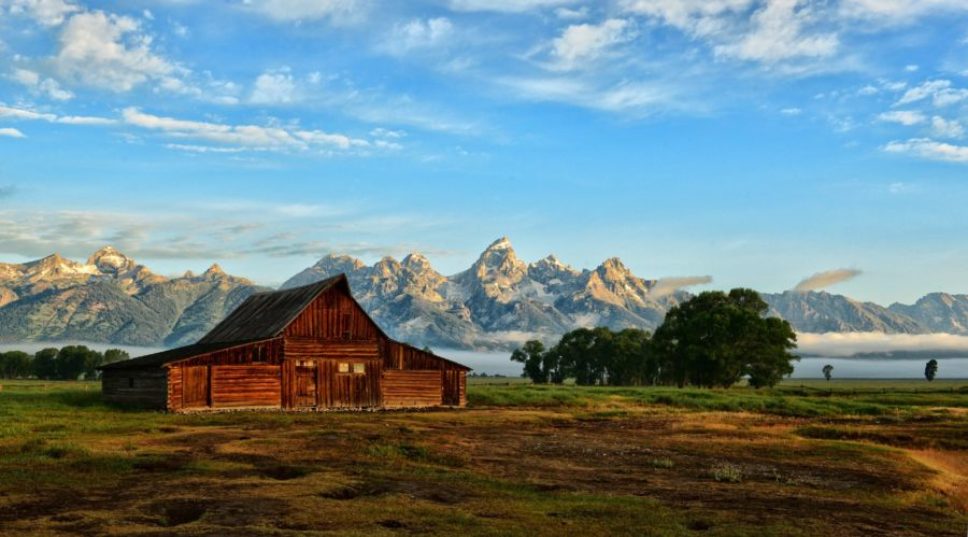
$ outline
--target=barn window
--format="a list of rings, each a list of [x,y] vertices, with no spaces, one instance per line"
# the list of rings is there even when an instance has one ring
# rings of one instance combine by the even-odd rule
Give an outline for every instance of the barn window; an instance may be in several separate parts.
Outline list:
[[[353,366],[353,373],[360,374],[365,374],[366,371],[364,363],[354,363]]]
[[[134,386],[134,379],[133,377],[129,377],[128,380],[128,386],[129,388],[133,388]]]
[[[347,340],[351,339],[352,334],[351,327],[352,316],[350,312],[346,312],[341,315],[341,331],[342,339]]]
[[[339,363],[338,366],[338,372],[341,373],[349,373],[350,371],[350,364],[348,363]]]

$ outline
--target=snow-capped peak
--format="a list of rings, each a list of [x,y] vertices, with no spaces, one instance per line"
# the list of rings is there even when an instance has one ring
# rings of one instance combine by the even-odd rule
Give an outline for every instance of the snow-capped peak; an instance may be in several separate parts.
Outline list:
[[[513,250],[512,244],[507,236],[503,236],[488,246],[485,252],[496,251]]]
[[[99,272],[106,273],[115,274],[129,270],[137,264],[134,261],[111,246],[105,246],[93,253],[87,260],[87,265],[96,267]]]

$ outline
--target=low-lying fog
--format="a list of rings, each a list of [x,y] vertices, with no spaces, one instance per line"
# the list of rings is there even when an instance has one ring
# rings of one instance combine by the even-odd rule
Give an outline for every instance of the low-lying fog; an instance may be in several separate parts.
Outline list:
[[[949,334],[925,334],[919,335],[872,333],[839,333],[817,334],[798,334],[799,352],[803,357],[795,366],[794,378],[821,378],[823,365],[834,365],[834,378],[923,378],[924,366],[927,359],[936,358],[939,362],[938,379],[968,379],[968,337]],[[521,364],[509,362],[510,351],[481,351],[434,348],[436,353],[472,367],[476,372],[517,376],[521,373]],[[20,344],[10,343],[0,344],[0,352],[15,350],[33,352],[46,347],[58,347],[69,344],[83,344],[100,351],[110,348],[122,348],[135,357],[163,350],[158,347],[138,347],[97,343],[71,342],[29,342]],[[893,357],[854,356],[861,354],[917,352],[917,356]]]

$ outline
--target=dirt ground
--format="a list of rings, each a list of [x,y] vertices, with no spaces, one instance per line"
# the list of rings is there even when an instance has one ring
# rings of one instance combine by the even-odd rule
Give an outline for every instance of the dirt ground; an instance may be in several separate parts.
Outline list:
[[[422,412],[326,413],[281,417],[251,413],[220,416],[156,416],[146,430],[132,434],[88,433],[75,439],[83,454],[49,449],[19,476],[10,467],[32,447],[4,443],[6,484],[0,482],[0,533],[7,535],[554,535],[687,535],[964,536],[968,527],[968,450],[926,448],[905,432],[911,425],[866,421],[824,421],[734,412],[690,412],[661,407],[600,410],[477,409]],[[835,431],[848,431],[853,438],[815,438]],[[876,430],[875,441],[863,436]]]

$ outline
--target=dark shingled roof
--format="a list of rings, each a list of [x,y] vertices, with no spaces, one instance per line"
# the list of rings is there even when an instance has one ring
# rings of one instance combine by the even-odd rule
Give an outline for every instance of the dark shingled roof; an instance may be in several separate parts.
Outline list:
[[[148,367],[159,367],[171,362],[180,360],[257,341],[259,340],[248,342],[213,343],[205,344],[198,343],[126,360],[104,365],[98,369],[104,370],[113,370]]]
[[[339,275],[313,284],[280,291],[273,291],[254,294],[249,297],[227,317],[197,342],[201,344],[237,342],[267,339],[277,336],[320,294],[340,282],[345,283],[345,275]]]

